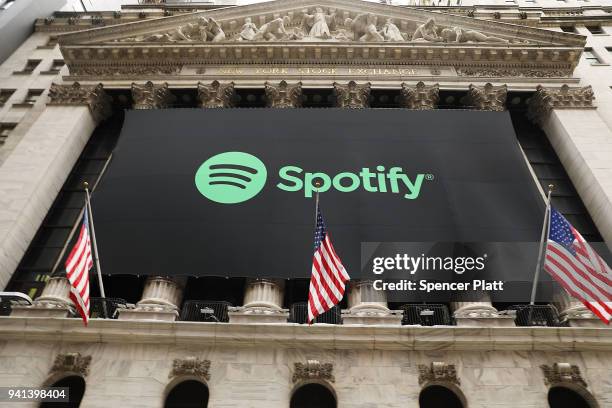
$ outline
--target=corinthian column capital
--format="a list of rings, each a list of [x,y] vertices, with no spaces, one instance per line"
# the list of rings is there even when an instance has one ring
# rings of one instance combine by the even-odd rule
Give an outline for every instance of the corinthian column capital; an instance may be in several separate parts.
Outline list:
[[[289,85],[286,81],[282,80],[277,87],[267,82],[265,84],[265,90],[267,102],[267,106],[273,108],[292,108],[301,107],[302,103],[302,94],[301,81],[294,85]]]
[[[163,109],[169,107],[174,102],[175,98],[170,91],[167,83],[156,85],[149,81],[143,85],[132,83],[132,87],[133,109]]]
[[[538,86],[536,91],[530,100],[528,110],[528,118],[537,123],[541,123],[550,113],[554,109],[595,109],[593,102],[595,97],[591,86],[571,88],[566,84],[559,88],[546,88],[540,85]]]
[[[202,83],[198,83],[198,95],[200,102],[200,107],[205,108],[229,108],[233,107],[234,87],[234,83],[222,84],[215,79],[209,86]]]
[[[336,106],[343,108],[365,108],[369,106],[370,86],[370,82],[359,86],[355,81],[351,81],[346,85],[342,85],[336,82],[333,84],[334,88],[334,93],[336,97]]]
[[[470,85],[467,97],[468,105],[479,110],[490,111],[505,111],[505,104],[507,96],[507,87],[505,84],[500,86],[494,86],[490,83],[488,83],[483,86]]]
[[[410,109],[421,110],[430,110],[435,109],[439,99],[439,88],[438,84],[428,86],[421,81],[416,84],[416,86],[410,86],[405,83],[402,83],[402,87],[400,91],[401,96],[400,103],[402,107]]]
[[[90,86],[84,86],[77,82],[70,85],[66,84],[52,84],[49,91],[49,100],[48,105],[53,106],[87,106],[89,109],[94,119],[98,122],[110,117],[112,111],[111,106],[111,99],[104,91],[102,84]]]

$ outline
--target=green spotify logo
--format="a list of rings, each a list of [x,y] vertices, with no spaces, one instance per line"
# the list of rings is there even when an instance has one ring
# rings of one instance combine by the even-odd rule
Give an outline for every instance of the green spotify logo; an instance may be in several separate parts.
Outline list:
[[[265,184],[267,176],[267,171],[263,162],[253,155],[242,152],[224,152],[211,157],[200,166],[195,175],[195,184],[200,193],[212,201],[224,204],[232,204],[244,202],[254,197],[261,191]]]
[[[382,165],[377,165],[374,170],[364,166],[357,172],[342,172],[332,175],[321,172],[305,172],[301,167],[293,165],[285,165],[278,170],[278,177],[281,181],[276,184],[276,188],[288,192],[302,192],[304,197],[311,198],[315,192],[323,192],[333,189],[339,192],[347,193],[360,189],[372,193],[384,193],[397,194],[408,200],[416,200],[419,196],[424,182],[434,180],[433,174],[427,173],[417,173],[412,176],[405,173],[402,167],[395,166],[388,168]],[[263,188],[266,182],[267,172],[265,165],[261,160],[250,154],[242,152],[226,152],[214,156],[205,161],[198,169],[195,176],[195,184],[200,193],[212,201],[223,204],[232,204],[244,202],[256,196]]]

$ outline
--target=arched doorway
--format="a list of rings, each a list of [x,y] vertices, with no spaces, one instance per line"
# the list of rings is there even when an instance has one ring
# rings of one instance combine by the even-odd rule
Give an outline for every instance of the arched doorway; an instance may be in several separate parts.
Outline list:
[[[424,388],[419,395],[419,408],[438,408],[442,407],[447,408],[465,408],[464,405],[458,395],[453,391],[445,386],[437,385],[431,385]]]
[[[196,380],[186,380],[179,383],[172,388],[166,397],[164,408],[206,408],[208,405],[209,395],[209,391],[207,386],[201,382]]]
[[[69,403],[61,402],[43,402],[40,404],[40,408],[79,408],[84,394],[86,385],[85,381],[82,377],[75,375],[71,375],[62,378],[48,386],[51,387],[64,387],[69,389]]]
[[[554,386],[549,389],[548,396],[548,401],[550,408],[594,408],[597,406],[589,402],[588,394],[585,395],[567,387],[561,386]]]
[[[291,398],[290,408],[336,408],[337,404],[336,399],[332,392],[326,387],[320,384],[313,383],[303,385],[296,389]]]

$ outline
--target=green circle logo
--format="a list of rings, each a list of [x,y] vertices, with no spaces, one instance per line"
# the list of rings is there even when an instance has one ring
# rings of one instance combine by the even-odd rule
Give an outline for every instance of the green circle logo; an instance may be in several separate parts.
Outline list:
[[[200,166],[195,175],[195,184],[201,194],[212,201],[224,204],[233,204],[243,202],[252,198],[262,190],[265,184],[267,176],[267,171],[263,162],[253,155],[242,152],[224,152],[211,157]]]

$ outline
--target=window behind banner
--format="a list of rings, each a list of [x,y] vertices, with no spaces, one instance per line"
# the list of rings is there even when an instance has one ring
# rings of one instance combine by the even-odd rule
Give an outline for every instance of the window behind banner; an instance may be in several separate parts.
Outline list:
[[[86,385],[85,381],[82,377],[73,375],[65,377],[53,383],[50,387],[68,388],[69,402],[44,402],[40,404],[40,408],[79,408],[85,392]]]
[[[196,380],[186,380],[175,385],[168,394],[165,401],[164,408],[206,408],[208,405],[209,395],[209,391],[207,386],[201,382]]]
[[[290,404],[290,408],[337,408],[337,402],[335,397],[331,391],[326,387],[320,384],[313,383],[311,384],[307,384],[300,387],[293,393]]]

